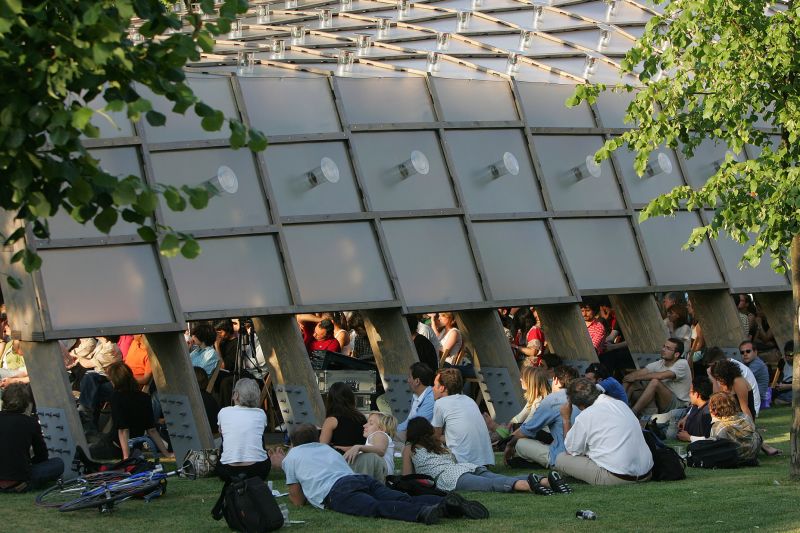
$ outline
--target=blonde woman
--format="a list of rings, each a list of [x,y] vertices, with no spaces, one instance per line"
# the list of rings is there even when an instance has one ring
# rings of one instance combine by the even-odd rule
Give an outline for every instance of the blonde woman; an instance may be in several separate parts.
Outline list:
[[[508,437],[513,429],[526,421],[533,416],[542,401],[551,391],[551,387],[548,380],[546,371],[541,367],[535,367],[527,366],[522,369],[520,380],[524,393],[525,405],[521,411],[507,424],[503,425],[496,422],[490,418],[488,414],[483,415],[489,430],[492,442],[497,442]]]
[[[431,320],[431,326],[440,342],[442,350],[440,356],[440,367],[445,363],[459,364],[458,357],[463,345],[462,336],[456,325],[454,314],[450,312],[438,313],[438,320],[436,314],[430,314]]]

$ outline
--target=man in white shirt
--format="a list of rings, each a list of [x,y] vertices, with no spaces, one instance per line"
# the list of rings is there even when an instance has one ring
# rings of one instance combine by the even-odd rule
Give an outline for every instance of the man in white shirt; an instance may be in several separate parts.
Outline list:
[[[561,407],[562,422],[566,436],[565,441],[566,452],[559,454],[556,459],[556,468],[565,474],[593,485],[615,485],[646,481],[652,477],[653,460],[652,455],[644,439],[638,419],[624,403],[601,393],[591,381],[585,378],[580,378],[571,382],[567,388],[568,402]],[[573,404],[582,411],[575,419],[574,426],[570,422]]]
[[[683,342],[676,338],[669,338],[664,343],[661,350],[661,359],[626,375],[623,380],[626,386],[626,392],[631,399],[637,398],[631,408],[638,417],[648,405],[654,402],[660,414],[688,406],[689,400],[689,392],[691,385],[691,372],[688,362],[681,358],[684,348]],[[643,390],[636,398],[636,393],[631,386],[638,381],[648,382]]]
[[[446,368],[438,371],[433,386],[433,391],[435,400],[432,424],[439,439],[444,432],[446,445],[459,463],[470,463],[481,466],[494,465],[495,460],[488,429],[473,399],[462,394],[463,380],[460,371],[454,368]]]
[[[433,384],[435,373],[428,366],[420,362],[416,362],[409,368],[408,384],[413,393],[410,410],[407,419],[397,426],[397,440],[404,442],[406,429],[410,420],[416,417],[422,417],[430,421],[432,420],[434,407]]]
[[[417,333],[425,337],[432,343],[437,354],[441,353],[442,347],[437,335],[432,328],[432,327],[420,320],[419,320],[417,324]]]

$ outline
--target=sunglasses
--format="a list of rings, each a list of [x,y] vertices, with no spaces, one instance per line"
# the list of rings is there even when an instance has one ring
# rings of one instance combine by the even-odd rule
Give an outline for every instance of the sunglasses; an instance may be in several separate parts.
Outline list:
[[[749,349],[747,350],[740,350],[740,354],[748,354],[753,352],[755,350]]]

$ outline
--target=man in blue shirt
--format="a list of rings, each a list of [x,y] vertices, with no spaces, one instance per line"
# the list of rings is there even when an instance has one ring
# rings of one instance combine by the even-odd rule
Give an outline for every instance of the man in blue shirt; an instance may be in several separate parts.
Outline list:
[[[405,441],[405,434],[409,420],[415,417],[422,417],[430,421],[432,420],[435,401],[432,388],[435,375],[434,371],[424,363],[418,362],[411,365],[407,382],[413,393],[410,410],[407,418],[397,426],[397,439],[400,441]]]
[[[607,368],[601,363],[592,363],[585,369],[585,377],[593,382],[600,387],[605,394],[623,402],[628,405],[628,398],[624,388],[621,383],[611,376]]]
[[[769,388],[770,380],[769,369],[762,359],[758,356],[758,352],[754,344],[751,341],[747,340],[739,344],[739,350],[742,357],[742,361],[752,372],[758,384],[761,403],[761,408],[765,407],[767,393]]]
[[[563,424],[560,412],[561,406],[567,402],[566,388],[570,382],[578,377],[578,373],[575,368],[563,365],[554,369],[554,375],[552,385],[552,392],[544,398],[532,416],[515,431],[505,450],[505,462],[507,463],[516,455],[526,460],[548,467],[554,465],[558,454],[565,451],[564,441]],[[546,429],[549,430],[552,441],[549,445],[537,439],[537,433]],[[572,422],[578,414],[578,409],[572,409]]]

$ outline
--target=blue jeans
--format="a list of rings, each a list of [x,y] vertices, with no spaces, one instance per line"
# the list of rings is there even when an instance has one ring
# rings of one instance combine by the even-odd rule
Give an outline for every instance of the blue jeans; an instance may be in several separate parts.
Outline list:
[[[527,480],[527,476],[513,477],[505,476],[491,472],[484,467],[480,467],[471,473],[465,473],[458,478],[455,489],[457,490],[470,491],[493,492],[513,492],[515,483],[520,480]]]
[[[35,463],[31,465],[31,476],[29,481],[29,485],[34,488],[42,485],[50,481],[53,481],[59,478],[62,474],[64,470],[64,464],[61,458],[56,457],[54,458],[50,458],[39,463]]]
[[[437,505],[442,501],[442,497],[430,495],[418,496],[411,496],[405,493],[389,489],[371,477],[364,475],[350,475],[340,479],[334,484],[324,502],[326,508],[342,513],[357,516],[380,517],[411,522],[415,522],[422,509],[429,506]]]
[[[100,374],[95,372],[87,372],[81,380],[79,402],[84,407],[95,412],[103,402],[109,401],[113,392],[113,387],[106,376]]]

